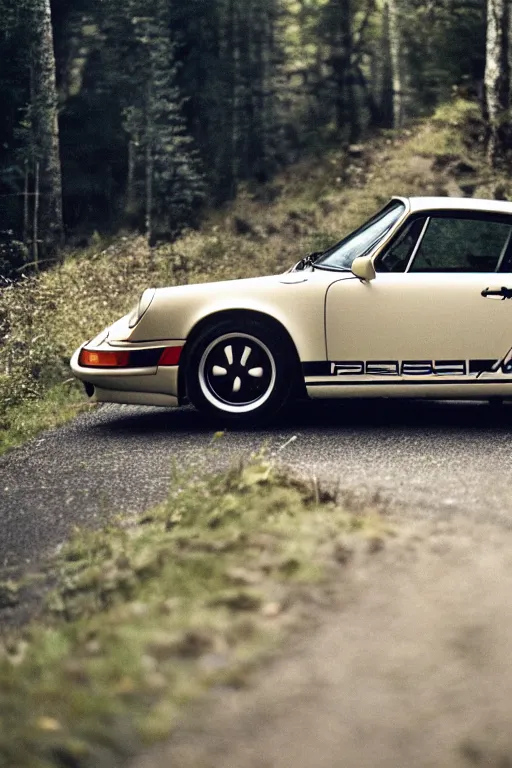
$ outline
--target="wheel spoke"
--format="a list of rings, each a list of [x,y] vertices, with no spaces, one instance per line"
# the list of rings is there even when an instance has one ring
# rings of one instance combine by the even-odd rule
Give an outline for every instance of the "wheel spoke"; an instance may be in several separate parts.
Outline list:
[[[231,345],[227,345],[224,349],[225,354],[227,359],[230,366],[233,365],[233,350]]]
[[[248,359],[251,354],[252,350],[250,346],[245,346],[240,363],[243,368],[246,364]]]
[[[248,371],[249,376],[253,377],[254,378],[262,378],[264,374],[264,371],[262,367],[255,367],[257,368],[253,368]]]
[[[223,376],[227,375],[227,371],[226,368],[220,367],[222,366],[215,365],[212,370],[213,377],[214,376]]]
[[[232,388],[233,393],[237,393],[240,391],[242,384],[241,379],[240,377],[236,377],[234,382],[233,385],[233,390]]]

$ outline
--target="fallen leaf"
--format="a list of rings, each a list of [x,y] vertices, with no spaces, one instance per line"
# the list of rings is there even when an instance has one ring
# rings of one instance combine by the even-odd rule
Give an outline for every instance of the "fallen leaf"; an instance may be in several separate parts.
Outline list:
[[[40,716],[37,721],[37,727],[41,730],[52,732],[55,732],[61,730],[61,724],[54,718],[49,717],[45,716]]]

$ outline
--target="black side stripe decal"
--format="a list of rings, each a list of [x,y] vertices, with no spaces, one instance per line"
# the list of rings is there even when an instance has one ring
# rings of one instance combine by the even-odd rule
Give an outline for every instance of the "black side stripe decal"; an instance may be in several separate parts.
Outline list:
[[[451,385],[488,384],[502,384],[507,383],[512,384],[512,379],[506,379],[502,378],[496,379],[469,379],[465,380],[457,379],[452,380],[446,379],[437,379],[417,380],[413,379],[406,381],[402,380],[398,381],[359,381],[334,380],[332,376],[329,380],[310,382],[306,382],[306,387],[331,386],[343,386],[347,387],[354,386],[363,386],[367,387],[378,386],[389,386],[392,382],[392,386],[400,386],[423,385],[429,386],[453,384]]]
[[[469,373],[476,373],[491,372],[496,365],[497,361],[496,360],[482,359],[478,359],[474,360],[469,360]]]
[[[303,374],[305,377],[312,376],[328,376],[332,375],[331,370],[331,363],[328,361],[320,361],[316,362],[306,362],[302,364]]]
[[[468,362],[463,360],[442,360],[430,361],[426,360],[388,361],[315,361],[302,363],[304,377],[327,377],[331,378],[368,375],[386,377],[394,377],[403,376],[412,379],[403,383],[425,383],[416,381],[411,377],[425,377],[437,381],[441,378],[477,374],[476,378],[469,381],[479,380],[488,382],[491,380],[478,378],[485,373],[496,373],[500,371],[505,374],[512,374],[512,349],[505,360],[475,359]]]

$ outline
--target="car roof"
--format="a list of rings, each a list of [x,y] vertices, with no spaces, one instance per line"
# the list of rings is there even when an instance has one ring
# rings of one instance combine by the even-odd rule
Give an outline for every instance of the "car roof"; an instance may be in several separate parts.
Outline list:
[[[507,214],[512,215],[512,202],[473,198],[421,196],[416,197],[402,198],[396,198],[403,200],[408,206],[411,213],[426,210],[460,210],[475,211]]]

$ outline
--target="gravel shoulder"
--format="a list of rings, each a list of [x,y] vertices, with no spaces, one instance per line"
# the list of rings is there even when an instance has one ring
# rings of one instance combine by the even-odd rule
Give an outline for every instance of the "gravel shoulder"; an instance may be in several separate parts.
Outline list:
[[[512,641],[512,559],[512,535],[484,525],[468,526],[466,520],[453,518],[450,523],[416,523],[405,530],[376,557],[355,562],[341,573],[330,608],[316,606],[314,611],[319,624],[256,675],[246,690],[219,690],[187,717],[171,742],[136,761],[131,768],[162,768],[169,765],[191,768],[329,768],[336,766],[351,768],[443,767],[492,766],[502,768],[512,765],[512,738],[510,645]]]

